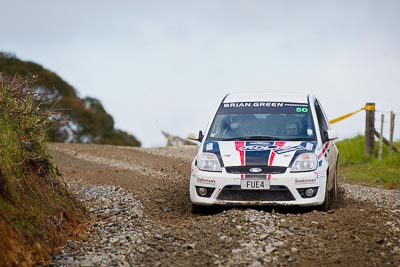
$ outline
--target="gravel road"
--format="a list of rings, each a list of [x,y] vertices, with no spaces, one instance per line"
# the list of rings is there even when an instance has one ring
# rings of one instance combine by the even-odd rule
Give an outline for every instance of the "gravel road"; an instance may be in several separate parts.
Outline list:
[[[400,266],[400,191],[388,190],[344,184],[340,184],[340,199],[333,209],[327,212],[314,211],[310,209],[257,208],[217,210],[208,215],[191,215],[188,189],[191,159],[195,153],[195,147],[171,148],[133,148],[98,145],[64,144],[50,144],[56,162],[70,189],[87,208],[93,219],[88,229],[88,235],[80,240],[68,240],[59,256],[55,256],[52,266],[276,266]]]

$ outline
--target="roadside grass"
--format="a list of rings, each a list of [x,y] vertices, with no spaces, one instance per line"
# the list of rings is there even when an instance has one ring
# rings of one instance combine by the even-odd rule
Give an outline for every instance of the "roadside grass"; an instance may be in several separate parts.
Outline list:
[[[51,254],[55,253],[65,238],[73,233],[74,229],[84,218],[84,212],[80,205],[68,191],[63,181],[57,177],[56,167],[53,163],[47,145],[47,137],[46,132],[52,113],[41,113],[40,106],[43,101],[27,79],[16,77],[7,77],[0,74],[0,228],[0,266],[33,266],[46,264],[51,258]]]
[[[364,136],[359,135],[355,137],[338,141],[336,144],[339,150],[340,155],[339,160],[339,178],[342,182],[372,186],[380,186],[389,189],[400,189],[400,153],[393,151],[392,157],[389,154],[389,148],[385,144],[383,147],[383,155],[382,160],[378,160],[378,155],[379,143],[375,141],[375,149],[373,157],[368,157],[364,152]],[[400,142],[396,142],[395,144],[399,149],[400,145]]]

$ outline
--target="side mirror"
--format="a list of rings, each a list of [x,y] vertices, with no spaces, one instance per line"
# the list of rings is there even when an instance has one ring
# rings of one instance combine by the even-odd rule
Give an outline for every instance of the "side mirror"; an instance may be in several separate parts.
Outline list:
[[[338,139],[339,136],[338,135],[336,131],[334,130],[327,130],[326,132],[326,136],[327,140],[333,140]]]
[[[204,136],[202,131],[201,130],[197,133],[193,132],[189,133],[188,137],[186,137],[190,140],[192,140],[200,142],[203,140]]]

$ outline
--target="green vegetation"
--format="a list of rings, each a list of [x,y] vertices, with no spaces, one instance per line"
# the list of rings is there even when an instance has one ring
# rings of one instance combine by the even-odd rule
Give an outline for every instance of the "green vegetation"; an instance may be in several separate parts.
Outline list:
[[[20,78],[9,78],[0,74],[0,209],[0,252],[0,266],[32,266],[45,260],[62,241],[67,229],[83,219],[83,212],[72,196],[68,192],[63,182],[57,178],[56,169],[51,159],[47,146],[47,138],[46,131],[49,127],[50,119],[56,114],[50,111],[43,112],[41,106],[45,104],[41,95],[32,90],[28,80]]]
[[[41,66],[32,62],[21,61],[12,54],[0,52],[0,72],[3,76],[14,77],[15,75],[33,78],[31,86],[32,86],[34,93],[39,93],[44,103],[40,106],[41,112],[46,112],[50,109],[54,111],[59,111],[53,118],[57,118],[56,123],[54,123],[48,128],[47,132],[50,141],[57,142],[91,143],[116,145],[139,146],[142,144],[133,135],[114,128],[114,119],[105,110],[100,101],[91,97],[87,97],[83,99],[79,98],[74,88],[63,80],[55,73],[45,69]]]
[[[389,156],[388,148],[385,144],[383,147],[383,159],[378,161],[378,141],[375,145],[375,155],[370,158],[364,153],[364,136],[357,136],[355,137],[337,142],[337,146],[340,152],[339,165],[339,171],[340,179],[345,182],[376,186],[382,186],[391,189],[400,189],[400,153],[393,152],[393,156]],[[399,142],[395,146],[400,147]]]

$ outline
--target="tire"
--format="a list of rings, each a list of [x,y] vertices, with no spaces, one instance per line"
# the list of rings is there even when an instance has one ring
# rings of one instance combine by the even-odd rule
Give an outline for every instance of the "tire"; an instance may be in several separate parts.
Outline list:
[[[319,207],[319,210],[322,211],[326,212],[327,211],[332,207],[333,202],[337,201],[338,197],[338,185],[337,168],[335,168],[335,171],[333,177],[334,181],[333,182],[333,187],[329,192],[328,188],[328,184],[327,182],[325,196],[323,204]]]
[[[331,191],[332,196],[332,200],[336,202],[338,199],[338,176],[337,167],[334,174],[334,184],[332,192]]]
[[[193,214],[197,214],[204,213],[204,206],[199,205],[192,203],[191,209],[191,213]]]
[[[328,191],[328,187],[326,187],[325,197],[324,200],[323,204],[319,206],[318,210],[321,211],[325,212],[329,210],[330,206],[330,198],[331,200],[330,194],[331,196],[329,189]]]
[[[329,191],[328,184],[328,175],[327,173],[326,189],[325,193],[324,202],[319,206],[318,210],[321,211],[325,212],[329,210],[331,203],[331,191]]]

